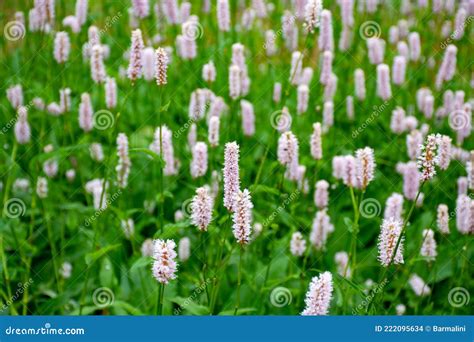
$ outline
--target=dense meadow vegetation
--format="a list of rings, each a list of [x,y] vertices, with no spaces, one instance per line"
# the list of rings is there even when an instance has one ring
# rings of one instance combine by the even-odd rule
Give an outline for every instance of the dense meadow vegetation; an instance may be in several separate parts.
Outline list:
[[[474,205],[474,147],[472,120],[474,77],[474,1],[438,0],[349,0],[329,1],[305,0],[149,0],[56,0],[5,0],[0,2],[0,148],[1,214],[0,225],[1,315],[300,315],[435,315],[472,314]]]

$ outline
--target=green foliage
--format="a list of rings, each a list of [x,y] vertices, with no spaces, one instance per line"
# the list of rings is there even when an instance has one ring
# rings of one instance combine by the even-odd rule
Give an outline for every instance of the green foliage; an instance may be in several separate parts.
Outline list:
[[[423,86],[433,88],[436,108],[442,104],[442,92],[434,91],[434,78],[444,52],[440,45],[440,26],[454,16],[415,9],[410,30],[421,32],[424,62],[409,63],[407,84],[393,88],[394,97],[385,104],[375,96],[375,67],[367,62],[366,42],[359,34],[359,26],[370,19],[381,25],[382,38],[387,39],[389,27],[401,19],[397,7],[386,5],[373,15],[356,13],[352,47],[346,52],[337,51],[333,69],[339,80],[334,102],[335,125],[323,136],[323,160],[316,162],[311,158],[309,140],[314,122],[322,122],[323,86],[319,83],[320,59],[316,33],[306,39],[300,26],[299,51],[305,51],[303,64],[316,70],[310,86],[309,111],[296,115],[296,88],[288,85],[291,56],[280,33],[284,1],[273,1],[275,8],[266,19],[258,20],[249,31],[217,32],[215,6],[208,15],[200,13],[200,2],[192,2],[192,14],[199,14],[204,35],[197,40],[198,58],[186,62],[173,52],[167,86],[160,90],[153,81],[138,80],[134,86],[118,72],[128,64],[123,56],[131,44],[127,1],[91,1],[87,23],[77,35],[60,25],[63,17],[74,13],[74,1],[57,1],[55,31],[67,30],[71,39],[72,52],[66,65],[58,65],[53,58],[54,35],[27,31],[23,39],[16,41],[0,40],[2,92],[0,98],[0,170],[2,210],[0,221],[0,303],[7,305],[1,314],[74,315],[156,315],[158,304],[158,284],[151,272],[152,257],[141,254],[145,239],[191,239],[191,255],[188,261],[180,261],[176,279],[165,286],[163,314],[178,315],[298,315],[303,309],[305,295],[312,277],[329,270],[334,276],[334,290],[329,314],[394,314],[396,304],[405,304],[408,314],[472,314],[472,305],[453,306],[448,299],[452,288],[462,287],[473,293],[473,236],[458,233],[453,214],[450,221],[451,235],[441,235],[436,229],[436,208],[442,202],[454,213],[457,192],[456,179],[465,175],[465,166],[457,160],[424,186],[423,207],[415,208],[405,232],[405,264],[383,269],[377,259],[377,243],[385,200],[394,192],[402,193],[402,177],[395,171],[397,162],[408,160],[405,135],[396,135],[390,131],[390,114],[395,107],[411,108],[416,102],[416,91]],[[254,223],[263,224],[261,235],[254,235],[242,255],[242,286],[238,289],[239,250],[231,230],[231,216],[222,203],[222,181],[215,203],[212,222],[203,239],[190,221],[187,205],[198,187],[212,183],[211,171],[222,172],[224,143],[235,140],[239,143],[241,185],[252,193]],[[187,141],[189,126],[188,107],[192,90],[208,87],[230,107],[221,119],[220,146],[209,149],[209,168],[205,176],[195,179],[190,176],[191,153]],[[91,93],[94,111],[105,109],[104,88],[91,80],[89,62],[83,61],[82,52],[89,24],[102,29],[100,40],[111,48],[105,63],[108,75],[118,80],[118,107],[112,110],[114,125],[105,130],[81,131],[77,119],[81,93]],[[377,165],[375,180],[370,184],[363,197],[376,199],[381,207],[376,216],[355,220],[349,189],[332,176],[332,156],[350,154],[366,145],[374,148]],[[292,130],[299,139],[300,164],[305,165],[310,193],[303,192],[295,182],[288,181],[276,157],[278,133],[271,125],[272,113],[283,109],[271,100],[275,81],[284,85],[284,101],[293,117]],[[255,107],[256,135],[244,138],[240,126],[240,105],[228,97],[228,71],[234,42],[244,43],[252,91],[245,97]],[[328,213],[335,228],[323,250],[316,251],[308,241],[316,209],[313,200],[314,183],[322,178],[331,183]],[[165,176],[163,192],[159,179],[164,160],[149,148],[160,119],[172,130],[175,155],[179,160],[179,175]],[[456,43],[458,50],[457,75],[441,89],[465,90],[467,100],[473,96],[469,81],[472,65],[472,23],[466,27],[466,35]],[[33,141],[26,145],[17,145],[14,134],[15,111],[4,96],[8,86],[22,84]],[[116,136],[120,131],[128,134],[132,167],[128,186],[123,190],[116,186]],[[168,25],[154,15],[139,22],[147,45],[156,33],[161,35],[160,46],[174,46],[180,27]],[[59,101],[59,88],[72,88],[72,110],[56,118],[30,104],[38,96],[47,104]],[[366,73],[368,99],[355,102],[355,120],[346,117],[345,98],[354,93],[353,69],[362,68]],[[339,276],[334,254],[350,250],[354,231],[357,256],[352,279]],[[109,181],[107,209],[95,210],[92,195],[85,190],[85,183],[95,178]],[[434,228],[439,251],[436,260],[430,264],[419,255],[424,228]],[[40,199],[35,192],[38,177],[45,177],[43,163],[55,159],[60,167],[56,177],[48,179],[48,198]],[[0,3],[1,28],[20,10],[27,15],[31,2],[6,0]],[[447,119],[426,119],[415,106],[411,113],[432,131],[454,136]],[[302,258],[292,256],[289,249],[291,234],[299,230],[307,241],[308,249]],[[417,297],[407,281],[413,272],[423,278],[432,291],[429,296]],[[266,29],[277,31],[278,55],[267,58],[264,48]],[[201,68],[211,59],[217,67],[217,82],[208,85],[201,78]],[[4,210],[9,199],[19,199],[25,208],[19,217],[9,217]],[[333,14],[336,43],[341,33],[340,11],[335,1],[325,2]],[[100,162],[93,161],[88,150],[93,142],[102,143],[105,159]],[[135,233],[127,239],[120,221],[130,218],[135,222]],[[206,120],[198,122],[197,140],[207,142]],[[397,53],[395,47],[387,42],[385,59],[389,65]],[[284,306],[273,298],[276,288],[286,288]],[[61,270],[65,261],[73,265],[70,277],[63,276]],[[461,145],[466,151],[474,148],[472,135]],[[64,175],[70,168],[76,170],[76,178],[69,182]],[[31,183],[24,191],[14,181],[23,178]],[[184,211],[184,219],[175,221],[175,212]],[[435,70],[428,65],[429,56],[437,63]],[[404,217],[412,204],[405,200]],[[98,290],[103,291],[105,303],[99,300]],[[241,298],[237,313],[235,308],[237,296]],[[241,22],[241,10],[233,17]],[[54,151],[43,152],[50,143]]]

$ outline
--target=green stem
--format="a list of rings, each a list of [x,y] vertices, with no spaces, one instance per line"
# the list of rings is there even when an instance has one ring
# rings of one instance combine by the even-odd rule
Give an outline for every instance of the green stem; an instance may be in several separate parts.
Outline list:
[[[264,280],[260,290],[260,295],[261,303],[263,303],[263,290],[264,290],[269,277],[271,267],[273,259],[271,258],[268,264],[265,274]],[[266,314],[266,310],[267,306],[262,304],[263,314]]]
[[[306,266],[308,256],[307,254],[304,256],[303,265],[300,272],[300,291],[301,293],[299,297],[298,295],[298,301],[297,306],[299,309],[300,305],[301,297],[302,299],[305,292],[305,281],[304,283],[305,278],[305,274]]]
[[[351,200],[352,202],[354,214],[354,220],[352,228],[351,246],[349,252],[349,259],[351,261],[346,265],[346,269],[344,271],[344,275],[347,271],[347,269],[349,265],[350,262],[351,265],[351,269],[353,275],[356,262],[357,237],[359,229],[358,226],[359,219],[360,215],[358,207],[358,203],[355,197],[353,188],[351,185],[350,190]]]
[[[159,182],[160,180],[160,212],[159,216],[160,226],[160,234],[162,234],[164,230],[164,181],[163,179],[164,167],[160,162]],[[159,113],[158,114],[160,134],[159,136],[160,152],[161,160],[163,155],[162,151],[163,149],[162,132],[162,111],[160,107],[162,102],[162,89],[160,86],[160,92],[158,108]]]
[[[13,173],[11,169],[8,173],[7,181],[6,181],[4,194],[3,201],[3,205],[5,205],[5,204],[8,199],[11,186],[11,185],[13,181],[14,171]],[[13,146],[11,158],[12,164],[12,169],[15,164],[16,154],[17,154],[18,144],[15,139],[15,142]],[[2,213],[2,217],[5,217],[5,210],[3,210]]]
[[[410,219],[417,202],[422,190],[423,186],[426,182],[423,182],[420,187],[415,198],[415,199],[412,204],[408,214],[403,224],[402,230],[399,236],[390,260],[389,265],[391,265],[396,255],[398,249],[400,245],[401,240],[405,232],[409,219]],[[378,294],[379,293],[377,292],[376,292],[369,302],[367,306],[366,307],[368,312],[373,304]],[[384,280],[388,270],[388,265],[386,268],[385,266],[381,277],[379,280],[379,284]],[[384,292],[382,291],[378,291],[380,292]]]
[[[210,297],[207,285],[207,260],[206,249],[204,243],[204,236],[205,232],[201,230],[200,235],[200,244],[202,263],[202,271],[201,269],[203,281],[208,304],[210,304]]]
[[[0,251],[2,259],[2,263],[5,279],[5,283],[7,291],[7,294],[10,300],[13,298],[12,296],[10,284],[10,278],[7,266],[6,258],[4,253],[3,238],[4,237],[0,236]],[[13,302],[10,306],[10,311],[12,315],[16,315],[18,314],[15,308]]]
[[[106,211],[102,207],[104,203],[107,186],[107,182],[109,174],[111,169],[110,164],[113,159],[110,153],[107,155],[107,159],[105,163],[106,166],[104,178],[102,184],[102,190],[99,203],[99,211]],[[79,309],[79,315],[82,315],[82,311],[84,304],[85,296],[91,271],[94,261],[92,261],[90,265],[87,266],[84,284],[80,300]],[[116,116],[116,120],[115,124],[109,133],[108,139],[109,145],[113,145],[113,137],[118,126],[118,121],[120,117],[121,112],[125,105],[130,95],[133,91],[127,93],[122,103],[119,111]],[[94,232],[92,247],[92,253],[96,247],[97,242],[98,238],[98,227],[96,227],[96,220],[94,220],[92,225]]]
[[[314,172],[311,176],[310,187],[315,189],[313,190],[316,191],[315,186],[317,179],[318,164],[318,160],[315,160],[314,167]]]
[[[263,169],[263,166],[269,152],[270,146],[270,144],[268,144],[266,148],[265,152],[260,164],[255,180],[254,185],[255,187],[258,183]]]
[[[241,286],[242,266],[242,261],[243,249],[243,245],[241,245],[240,248],[239,258],[238,273],[237,293],[236,296],[236,303],[234,312],[234,316],[237,315],[238,310],[240,306],[240,290]]]
[[[82,310],[84,305],[86,290],[88,285],[90,274],[93,264],[93,262],[87,267],[86,272],[84,284],[81,295],[80,302],[79,311],[79,315],[82,315]],[[92,252],[94,251],[97,239],[97,229],[94,228],[94,234],[92,246]]]
[[[220,286],[220,281],[222,277],[216,276],[221,273],[223,268],[225,268],[231,257],[235,246],[235,244],[233,244],[228,256],[225,259],[221,260],[222,258],[223,249],[225,245],[226,239],[226,230],[222,234],[222,238],[219,252],[218,257],[215,264],[215,271],[213,276],[214,278],[214,284],[213,291],[211,295],[211,301],[210,310],[211,314],[214,314],[216,304]],[[230,224],[230,228],[232,225],[232,218],[229,212],[228,219]]]
[[[416,263],[415,261],[419,251],[426,237],[425,236],[416,249],[416,255],[413,255],[413,257],[408,257],[407,260],[411,260],[407,265],[407,267],[404,267],[401,276],[400,274],[401,283],[403,284],[407,283],[410,275],[411,275]],[[398,287],[393,298],[398,298],[403,288],[403,286],[399,287]],[[395,303],[394,301],[391,301],[387,311],[391,311],[390,310]],[[429,227],[433,226],[433,225],[436,220],[437,219],[433,219],[428,226]],[[434,286],[436,276],[436,272],[434,272],[433,277],[433,284]],[[436,263],[435,265],[435,271],[436,269]],[[431,270],[430,268],[430,272],[431,274]],[[431,295],[430,293],[430,297],[431,299]],[[428,302],[430,302],[429,299]]]
[[[408,214],[403,224],[402,230],[400,235],[398,238],[397,243],[393,252],[390,260],[390,264],[392,263],[394,259],[398,249],[403,235],[406,229],[409,220],[411,216],[421,193],[422,188],[424,184],[424,181],[421,185],[419,190],[414,201],[413,202]]]
[[[61,290],[60,288],[59,277],[58,273],[59,267],[57,263],[56,254],[56,249],[53,238],[53,234],[49,216],[46,212],[46,208],[43,206],[45,218],[46,218],[46,223],[48,235],[48,237],[50,245],[53,264],[54,272],[58,292],[58,296],[60,294]]]
[[[163,306],[164,288],[164,284],[160,283],[159,282],[158,292],[158,296],[157,311],[157,315],[161,316],[163,311]]]
[[[294,72],[290,75],[290,79],[288,80],[287,85],[283,94],[284,96],[283,100],[282,107],[284,107],[286,100],[289,96],[289,89],[296,75],[296,70],[299,68],[295,68]],[[308,34],[303,45],[303,51],[300,55],[300,57],[297,62],[296,65],[300,65],[300,62],[302,65],[302,60],[304,56],[304,53],[306,49],[307,43],[308,45],[310,35]]]
[[[280,193],[282,192],[285,176],[286,170],[284,166],[282,165],[280,165],[281,172],[281,176],[278,185],[278,189]]]
[[[218,264],[219,260],[221,260],[222,256],[223,246],[225,243],[225,239],[223,238],[221,243],[220,243],[216,261],[215,266],[216,271],[213,277],[213,286],[211,294],[210,313],[212,316],[214,313],[215,305],[217,297],[218,290],[219,280],[217,276]]]

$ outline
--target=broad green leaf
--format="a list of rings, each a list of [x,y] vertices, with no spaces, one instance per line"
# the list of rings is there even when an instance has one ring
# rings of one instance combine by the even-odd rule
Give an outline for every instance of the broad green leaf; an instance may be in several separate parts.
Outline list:
[[[120,308],[124,310],[127,314],[134,315],[144,315],[144,313],[140,310],[132,305],[126,302],[118,300],[115,300],[112,306],[112,307],[116,308]]]
[[[166,298],[166,300],[168,300],[179,305],[178,312],[189,312],[190,314],[197,315],[209,315],[209,308],[205,306],[195,303],[191,297],[186,298],[180,297],[174,297],[170,298]]]
[[[257,311],[257,309],[255,308],[239,308],[237,314],[238,315],[246,314],[247,313],[251,313]],[[230,309],[232,310],[227,310],[219,312],[218,315],[221,316],[227,316],[234,315],[235,309]]]
[[[100,277],[101,285],[112,289],[117,282],[117,280],[115,277],[113,266],[109,258],[105,256],[102,260],[101,265],[99,276]]]
[[[86,264],[90,266],[92,264],[103,256],[110,252],[111,251],[116,249],[120,247],[122,245],[120,244],[113,244],[115,245],[110,245],[102,248],[94,252],[86,254],[85,259]]]

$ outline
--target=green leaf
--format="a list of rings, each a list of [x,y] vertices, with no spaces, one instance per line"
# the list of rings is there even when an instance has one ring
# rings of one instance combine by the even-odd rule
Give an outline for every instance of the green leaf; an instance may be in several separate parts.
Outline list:
[[[133,264],[130,269],[130,272],[141,269],[147,267],[149,267],[151,263],[151,258],[149,257],[142,257],[133,263]]]
[[[122,245],[120,244],[116,244],[114,245],[110,245],[102,248],[97,251],[90,253],[88,253],[85,257],[85,261],[88,266],[92,265],[93,263],[109,252],[118,248]]]
[[[170,105],[171,101],[169,101],[164,105],[160,108],[161,113],[162,112],[166,112],[168,109]]]
[[[82,309],[82,315],[86,315],[93,314],[98,308],[99,307],[93,306],[83,306]],[[69,314],[72,315],[79,315],[79,308],[78,308],[74,310]]]
[[[446,257],[445,259],[438,258],[439,262],[438,266],[437,266],[435,278],[435,282],[439,282],[449,278],[453,276],[453,263],[451,259]]]
[[[210,314],[209,309],[208,307],[195,303],[191,297],[186,298],[178,297],[174,297],[170,298],[165,298],[168,300],[179,305],[181,307],[176,310],[180,313],[184,311],[188,312],[193,315],[208,315]]]
[[[52,151],[52,152],[38,154],[31,159],[29,163],[29,169],[34,170],[35,163],[41,164],[45,161],[52,158],[66,158],[71,155],[73,155],[75,151],[88,148],[90,144],[77,144],[77,145],[62,147]]]
[[[109,258],[107,257],[106,257],[102,259],[101,268],[99,276],[102,287],[103,286],[110,288],[114,287],[117,281],[114,273],[113,266]]]
[[[270,268],[269,276],[268,280],[271,281],[275,279],[279,281],[286,276],[289,260],[288,256],[284,255],[282,255],[272,260],[272,262]]]
[[[352,233],[353,231],[353,224],[352,220],[348,217],[343,217],[343,221],[346,226],[348,229],[348,231]]]
[[[123,309],[127,314],[134,315],[144,315],[144,313],[140,310],[132,305],[128,303],[123,301],[115,300],[115,301],[111,307]]]
[[[77,202],[72,202],[68,203],[59,203],[58,208],[62,210],[76,210],[79,212],[84,212],[88,210],[88,206],[87,208],[84,204]]]
[[[159,167],[164,167],[165,163],[161,156],[154,152],[149,149],[145,148],[133,148],[128,151],[131,153],[143,153],[151,157],[155,161],[159,164]]]
[[[336,298],[336,304],[338,307],[342,307],[343,305],[343,297],[341,289],[339,286],[335,286]]]
[[[352,288],[361,296],[364,297],[365,295],[362,289],[363,288],[361,288],[351,280],[341,276],[338,274],[337,273],[337,278],[341,284],[342,282],[346,283]]]
[[[250,187],[250,191],[252,194],[256,194],[261,192],[268,193],[275,195],[280,195],[280,191],[276,189],[265,185],[259,184],[257,185],[251,185]]]
[[[237,314],[238,315],[240,315],[257,311],[257,309],[255,308],[239,308]],[[234,313],[235,309],[230,309],[232,310],[226,310],[222,311],[217,315],[224,316],[234,315]]]

